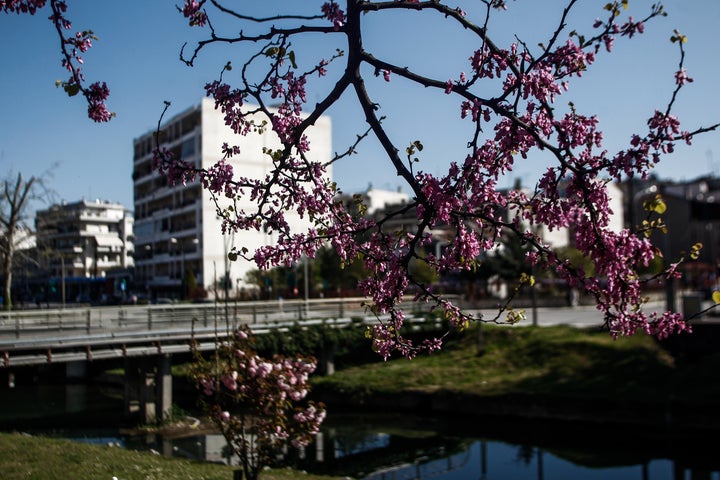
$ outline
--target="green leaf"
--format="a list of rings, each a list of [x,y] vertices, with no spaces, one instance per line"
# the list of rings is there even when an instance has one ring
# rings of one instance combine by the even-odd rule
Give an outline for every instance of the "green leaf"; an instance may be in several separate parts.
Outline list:
[[[676,34],[671,37],[671,42],[676,43],[674,42],[686,43],[687,41],[687,37],[679,32],[679,30],[675,29],[674,30],[674,34]]]
[[[662,199],[660,195],[656,195],[656,197],[652,200],[645,201],[643,204],[643,208],[647,211],[654,212],[661,215],[667,211],[667,206]]]
[[[72,97],[78,94],[80,90],[80,85],[76,83],[72,83],[74,84],[65,84],[63,87],[66,92],[68,96]]]
[[[665,213],[667,209],[666,205],[662,199],[658,198],[656,201],[653,209],[656,213],[661,214]]]
[[[715,304],[720,304],[720,291],[714,291],[712,294],[712,299]]]

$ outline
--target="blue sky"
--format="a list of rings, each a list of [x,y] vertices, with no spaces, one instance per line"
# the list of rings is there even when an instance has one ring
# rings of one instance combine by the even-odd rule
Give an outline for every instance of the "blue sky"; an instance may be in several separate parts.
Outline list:
[[[59,200],[99,199],[118,201],[132,209],[132,139],[155,127],[165,100],[172,101],[171,115],[199,102],[206,82],[215,79],[225,61],[241,62],[243,51],[228,49],[210,50],[190,69],[177,59],[182,43],[196,39],[198,32],[189,28],[175,9],[176,1],[127,0],[123,1],[69,0],[68,16],[73,22],[73,30],[92,28],[100,38],[85,56],[85,71],[88,81],[106,80],[112,92],[108,107],[118,115],[108,124],[95,124],[86,117],[84,102],[69,98],[55,87],[55,80],[66,77],[60,65],[58,42],[46,11],[30,16],[0,15],[2,86],[0,93],[0,169],[30,175],[52,174],[51,182]],[[630,41],[618,39],[613,55],[601,55],[594,67],[555,102],[562,107],[572,100],[581,113],[598,114],[610,152],[624,147],[633,131],[643,131],[645,121],[656,107],[663,107],[673,88],[673,73],[677,68],[677,48],[668,41],[675,27],[688,36],[686,68],[695,82],[682,92],[675,110],[686,129],[703,126],[720,121],[720,67],[716,29],[720,21],[720,2],[713,0],[666,0],[669,16],[648,24],[645,34]],[[367,84],[387,119],[386,127],[400,149],[419,138],[425,146],[420,169],[442,175],[450,160],[463,161],[470,126],[459,120],[459,102],[453,97],[406,85],[398,77],[388,84],[377,78]],[[468,70],[468,58],[477,45],[471,36],[447,28],[447,23],[433,15],[405,12],[401,15],[368,15],[365,45],[375,56],[444,80]],[[546,39],[558,20],[564,2],[556,0],[516,0],[490,29],[501,46],[508,46],[516,34],[531,46]],[[368,187],[394,189],[402,185],[373,140],[361,145],[359,154],[335,167],[335,177],[342,189],[351,193]],[[665,157],[656,171],[663,178],[688,179],[707,174],[720,175],[720,132],[697,138],[691,148],[682,147],[672,156]],[[334,150],[343,151],[365,127],[355,102],[349,97],[332,109]],[[295,45],[301,62],[329,56],[339,46],[334,35],[320,35]],[[602,14],[606,0],[582,0],[571,20],[572,28],[589,30],[594,19]],[[540,154],[518,164],[507,180],[508,186],[517,176],[530,185],[547,164]],[[273,12],[286,5],[298,12],[299,5],[322,5],[322,0],[272,2],[243,2]],[[652,1],[630,0],[630,13],[640,18]],[[478,2],[458,0],[471,18],[479,14]],[[311,102],[323,96],[330,83],[324,82],[309,93]],[[238,25],[221,25],[238,31]]]

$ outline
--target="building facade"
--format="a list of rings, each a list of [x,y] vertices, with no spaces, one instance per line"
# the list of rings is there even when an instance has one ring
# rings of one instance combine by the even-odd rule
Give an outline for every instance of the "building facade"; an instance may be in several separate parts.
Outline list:
[[[272,235],[255,231],[245,231],[232,235],[223,235],[216,205],[209,191],[203,189],[199,180],[172,186],[168,185],[167,179],[152,169],[152,151],[156,146],[154,129],[134,139],[134,194],[136,247],[136,277],[151,298],[165,297],[178,298],[224,295],[229,287],[234,295],[239,290],[247,287],[247,273],[256,268],[254,264],[240,259],[234,262],[228,262],[227,254],[234,246],[252,251],[263,245],[273,244]],[[234,171],[247,178],[264,178],[272,167],[272,159],[262,151],[266,148],[276,149],[282,147],[272,130],[240,136],[224,124],[224,114],[215,109],[213,100],[206,98],[199,104],[180,113],[166,122],[161,128],[163,134],[160,147],[169,149],[176,157],[199,168],[208,169],[221,159],[223,144],[239,145],[241,153],[230,160]],[[306,132],[312,148],[310,154],[314,160],[325,161],[331,160],[331,123],[329,117],[322,117]],[[289,224],[299,231],[308,225],[298,215],[288,214]],[[250,199],[237,198],[236,207],[251,209]]]
[[[720,179],[712,177],[702,177],[687,181],[674,181],[652,178],[643,181],[627,182],[623,185],[629,195],[627,222],[630,228],[636,229],[642,225],[643,220],[655,220],[660,216],[667,228],[665,232],[655,230],[650,237],[654,244],[661,250],[666,263],[672,263],[685,258],[679,269],[698,270],[692,273],[696,276],[707,276],[715,279],[720,271]],[[667,210],[661,215],[645,211],[643,203],[653,199],[657,196],[663,199]],[[690,259],[688,253],[696,242],[702,244],[696,259]]]
[[[606,187],[610,210],[609,221],[607,228],[614,232],[620,232],[625,226],[625,201],[623,189],[616,182],[607,182]],[[546,225],[537,225],[535,233],[540,236],[545,243],[553,249],[560,249],[574,246],[573,232],[571,228],[557,228],[550,230]]]
[[[53,282],[61,281],[74,286],[66,292],[67,300],[75,300],[76,296],[95,297],[106,293],[103,285],[107,278],[119,272],[128,272],[134,267],[134,241],[132,213],[121,204],[98,200],[92,201],[82,200],[77,202],[56,204],[46,209],[37,211],[35,219],[36,235],[36,257],[39,264],[47,273]]]

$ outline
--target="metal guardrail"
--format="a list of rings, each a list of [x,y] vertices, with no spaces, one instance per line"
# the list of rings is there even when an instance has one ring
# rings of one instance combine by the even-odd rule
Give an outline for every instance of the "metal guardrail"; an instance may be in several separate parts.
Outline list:
[[[362,298],[349,298],[345,299],[323,299],[259,302],[216,303],[210,304],[178,304],[135,306],[73,308],[4,312],[0,313],[0,345],[7,338],[36,338],[50,334],[57,337],[59,332],[83,332],[87,335],[100,332],[134,330],[147,331],[191,325],[193,319],[206,327],[221,317],[223,322],[228,318],[235,325],[240,323],[251,324],[282,321],[299,321],[309,318],[336,318],[348,316],[363,316],[368,314]]]
[[[8,312],[0,313],[0,368],[15,366],[175,353],[190,352],[190,340],[194,336],[200,350],[211,350],[240,324],[249,324],[255,334],[262,334],[274,330],[287,329],[296,324],[307,326],[320,324],[333,328],[340,328],[352,323],[372,324],[379,320],[364,307],[365,299],[360,298],[258,302],[244,302],[221,304],[177,304],[142,306],[104,307]],[[408,303],[406,310],[417,316],[429,310],[429,304]]]

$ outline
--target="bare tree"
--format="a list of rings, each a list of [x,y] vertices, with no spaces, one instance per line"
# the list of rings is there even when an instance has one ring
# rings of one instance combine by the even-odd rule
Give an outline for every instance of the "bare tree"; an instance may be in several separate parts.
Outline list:
[[[11,174],[3,181],[0,199],[0,223],[2,230],[0,238],[0,252],[2,256],[2,270],[5,283],[3,293],[3,307],[7,310],[12,309],[12,299],[11,294],[13,266],[13,261],[16,249],[19,243],[26,238],[27,234],[22,233],[31,231],[29,223],[30,215],[29,208],[29,200],[34,197],[34,189],[39,183],[36,177],[32,176],[26,180],[19,172],[16,178]]]

